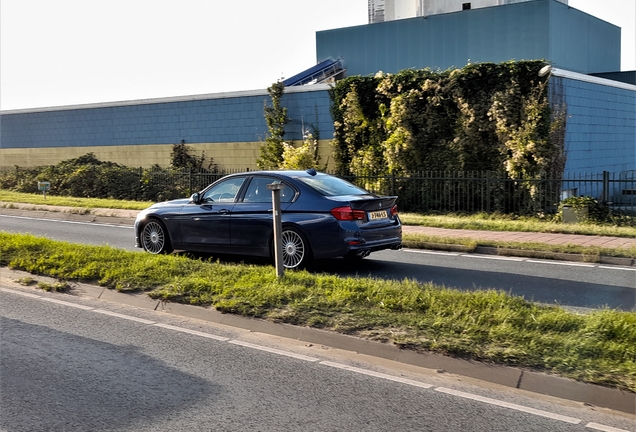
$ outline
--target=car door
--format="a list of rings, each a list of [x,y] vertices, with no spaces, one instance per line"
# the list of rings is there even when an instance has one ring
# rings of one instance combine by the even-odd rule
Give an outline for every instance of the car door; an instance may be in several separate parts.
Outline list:
[[[237,201],[233,209],[230,220],[231,242],[233,248],[242,249],[252,249],[252,254],[269,254],[268,243],[273,231],[272,205],[272,191],[267,188],[267,184],[281,183],[285,186],[281,192],[281,207],[284,212],[296,195],[296,190],[289,184],[275,177],[263,176],[253,176],[247,186],[242,199]],[[254,249],[261,249],[259,253]]]
[[[230,232],[230,217],[237,197],[246,177],[233,177],[219,182],[203,193],[199,203],[188,203],[182,210],[180,216],[180,228],[182,242],[189,245],[206,246],[229,246],[231,241]]]

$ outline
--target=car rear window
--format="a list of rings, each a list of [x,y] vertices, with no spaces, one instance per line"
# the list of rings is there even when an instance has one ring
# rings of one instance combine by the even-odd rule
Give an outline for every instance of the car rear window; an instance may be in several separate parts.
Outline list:
[[[330,176],[316,176],[314,177],[298,177],[297,180],[301,181],[319,193],[326,196],[358,195],[369,195],[367,191],[339,178]]]

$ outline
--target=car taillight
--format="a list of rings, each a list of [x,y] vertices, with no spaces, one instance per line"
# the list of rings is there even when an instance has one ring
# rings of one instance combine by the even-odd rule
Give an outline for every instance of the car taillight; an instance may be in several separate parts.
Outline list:
[[[348,206],[343,206],[345,207],[340,207],[332,209],[331,213],[336,219],[344,221],[364,220],[365,216],[365,212],[362,210],[354,210]]]
[[[390,213],[393,217],[397,215],[398,213],[397,205],[394,205],[391,209]]]

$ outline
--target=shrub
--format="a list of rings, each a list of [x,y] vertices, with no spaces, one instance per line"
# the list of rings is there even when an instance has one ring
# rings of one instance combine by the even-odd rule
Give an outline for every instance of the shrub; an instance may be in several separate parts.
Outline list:
[[[589,196],[581,196],[579,197],[570,197],[561,201],[558,212],[556,216],[556,220],[561,221],[563,220],[563,207],[569,206],[575,209],[577,213],[587,207],[587,216],[582,222],[606,223],[611,222],[609,215],[610,214],[609,207],[598,202],[598,200]]]

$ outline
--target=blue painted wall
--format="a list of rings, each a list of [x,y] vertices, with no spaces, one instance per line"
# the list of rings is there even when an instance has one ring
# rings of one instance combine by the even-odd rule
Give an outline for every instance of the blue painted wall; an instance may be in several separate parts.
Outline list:
[[[565,100],[567,104],[566,147],[567,156],[566,173],[593,172],[607,171],[616,172],[636,170],[636,85],[631,89],[605,85],[567,78],[562,78]],[[551,80],[560,79],[552,76]]]
[[[25,148],[165,144],[177,143],[184,139],[186,143],[245,142],[256,142],[265,138],[267,130],[263,111],[264,103],[270,101],[269,95],[264,92],[241,92],[234,95],[220,94],[180,100],[142,101],[123,104],[104,104],[93,106],[38,110],[7,111],[0,113],[0,148]],[[330,139],[333,134],[333,124],[329,110],[330,101],[326,85],[307,89],[288,89],[280,102],[287,107],[291,121],[286,129],[286,137],[293,141],[302,139],[302,125],[307,129],[311,124],[319,130],[321,139]]]
[[[392,73],[408,68],[419,68],[446,69],[452,67],[463,67],[468,63],[491,62],[498,63],[510,60],[525,60],[548,59],[557,67],[582,73],[604,72],[620,70],[620,28],[553,0],[537,0],[528,2],[422,17],[316,32],[317,61],[329,58],[342,58],[347,75],[367,75],[382,71]]]
[[[200,142],[257,142],[265,137],[266,127],[263,115],[263,103],[270,98],[264,93],[257,95],[228,97],[224,95],[209,95],[198,100],[133,103],[122,105],[8,113],[4,111],[0,116],[0,148],[28,148],[163,144],[179,143],[183,138],[189,144]],[[582,80],[552,76],[552,80],[559,80],[568,110],[566,137],[567,162],[565,172],[588,172],[636,170],[636,87],[621,88],[607,84],[612,82],[581,75]],[[330,102],[326,85],[318,90],[308,88],[288,89],[282,100],[292,120],[287,129],[289,139],[301,140],[301,126],[318,125],[322,140],[333,136],[333,123],[329,110]],[[606,84],[588,82],[584,80],[592,79]]]
[[[554,66],[577,72],[588,74],[593,73],[620,71],[620,49],[621,45],[620,36],[621,32],[620,28],[588,14],[555,1],[544,0],[549,2],[549,26],[550,38],[549,53],[543,57],[550,60]]]

